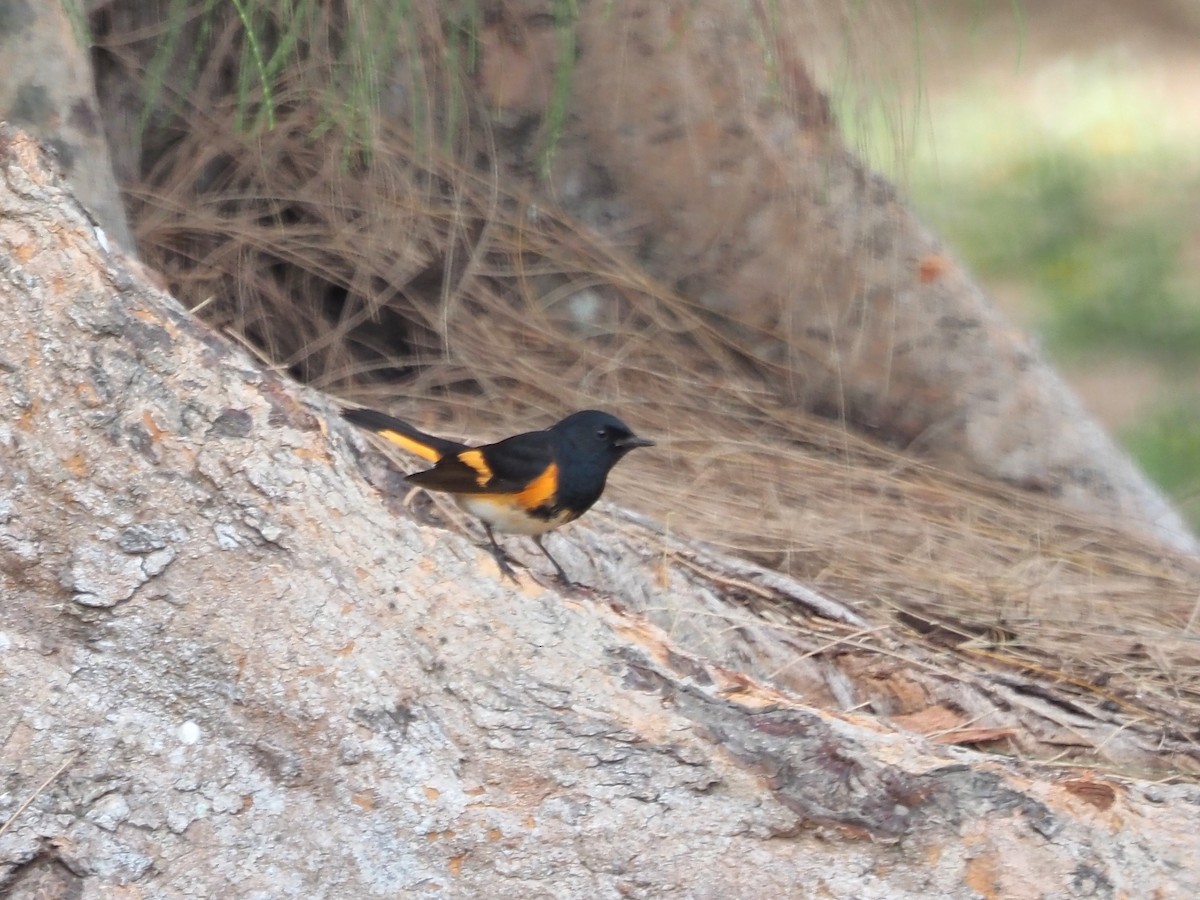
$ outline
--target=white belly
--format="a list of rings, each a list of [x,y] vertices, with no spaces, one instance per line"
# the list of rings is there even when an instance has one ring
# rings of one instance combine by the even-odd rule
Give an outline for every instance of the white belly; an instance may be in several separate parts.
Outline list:
[[[506,503],[497,502],[484,495],[459,495],[456,500],[460,507],[498,531],[524,535],[540,535],[572,520],[571,514],[564,510],[551,519],[543,519],[532,517]]]

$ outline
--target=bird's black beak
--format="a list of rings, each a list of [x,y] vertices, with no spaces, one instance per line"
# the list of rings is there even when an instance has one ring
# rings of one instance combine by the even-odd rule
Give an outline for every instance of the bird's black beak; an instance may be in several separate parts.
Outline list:
[[[646,438],[639,437],[635,435],[631,435],[619,439],[615,442],[615,446],[623,450],[630,450],[640,447],[648,447],[656,445],[654,441]]]

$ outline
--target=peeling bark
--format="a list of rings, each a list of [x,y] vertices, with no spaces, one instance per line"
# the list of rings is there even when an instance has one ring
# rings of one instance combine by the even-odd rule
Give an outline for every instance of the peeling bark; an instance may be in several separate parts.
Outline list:
[[[852,898],[1194,895],[1200,888],[1192,834],[1200,801],[1198,788],[1039,768],[928,742],[867,717],[809,707],[802,697],[688,651],[634,610],[633,584],[668,613],[687,582],[612,547],[596,564],[595,588],[562,594],[526,577],[518,589],[500,580],[486,552],[464,538],[388,513],[364,478],[357,442],[321,397],[279,379],[199,324],[98,245],[93,228],[26,136],[0,132],[0,291],[10,324],[0,336],[0,573],[0,736],[0,889],[17,898],[48,891],[107,897],[121,886],[154,897],[272,896],[653,897],[823,896]]]

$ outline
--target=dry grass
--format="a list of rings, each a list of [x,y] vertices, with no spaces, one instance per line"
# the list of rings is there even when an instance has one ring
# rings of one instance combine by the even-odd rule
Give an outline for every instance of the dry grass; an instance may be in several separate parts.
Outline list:
[[[283,96],[275,130],[250,136],[238,131],[234,103],[211,97],[133,195],[139,242],[148,260],[167,274],[177,295],[217,325],[248,337],[293,374],[334,394],[391,410],[430,429],[482,439],[501,435],[519,423],[542,426],[575,408],[609,407],[660,443],[659,451],[632,456],[614,482],[614,497],[665,523],[669,530],[779,568],[852,605],[880,630],[835,641],[814,629],[813,646],[830,653],[856,647],[940,666],[947,653],[977,671],[1019,671],[1053,684],[1063,697],[1084,694],[1189,745],[1200,726],[1200,644],[1195,631],[1200,567],[1105,525],[1087,521],[1043,497],[942,470],[792,406],[802,371],[763,358],[764,337],[741,321],[715,316],[649,278],[618,248],[508,189],[517,182],[459,160],[497,154],[487,146],[460,146],[453,156],[382,125],[370,145],[345,143],[297,99]]]

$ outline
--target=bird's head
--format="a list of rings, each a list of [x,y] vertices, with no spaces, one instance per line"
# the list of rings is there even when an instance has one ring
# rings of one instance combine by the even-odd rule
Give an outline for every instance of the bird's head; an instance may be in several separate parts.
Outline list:
[[[550,430],[568,441],[577,451],[609,460],[611,466],[634,448],[653,446],[654,441],[635,435],[631,429],[615,416],[599,410],[586,410],[574,413],[552,426]]]

